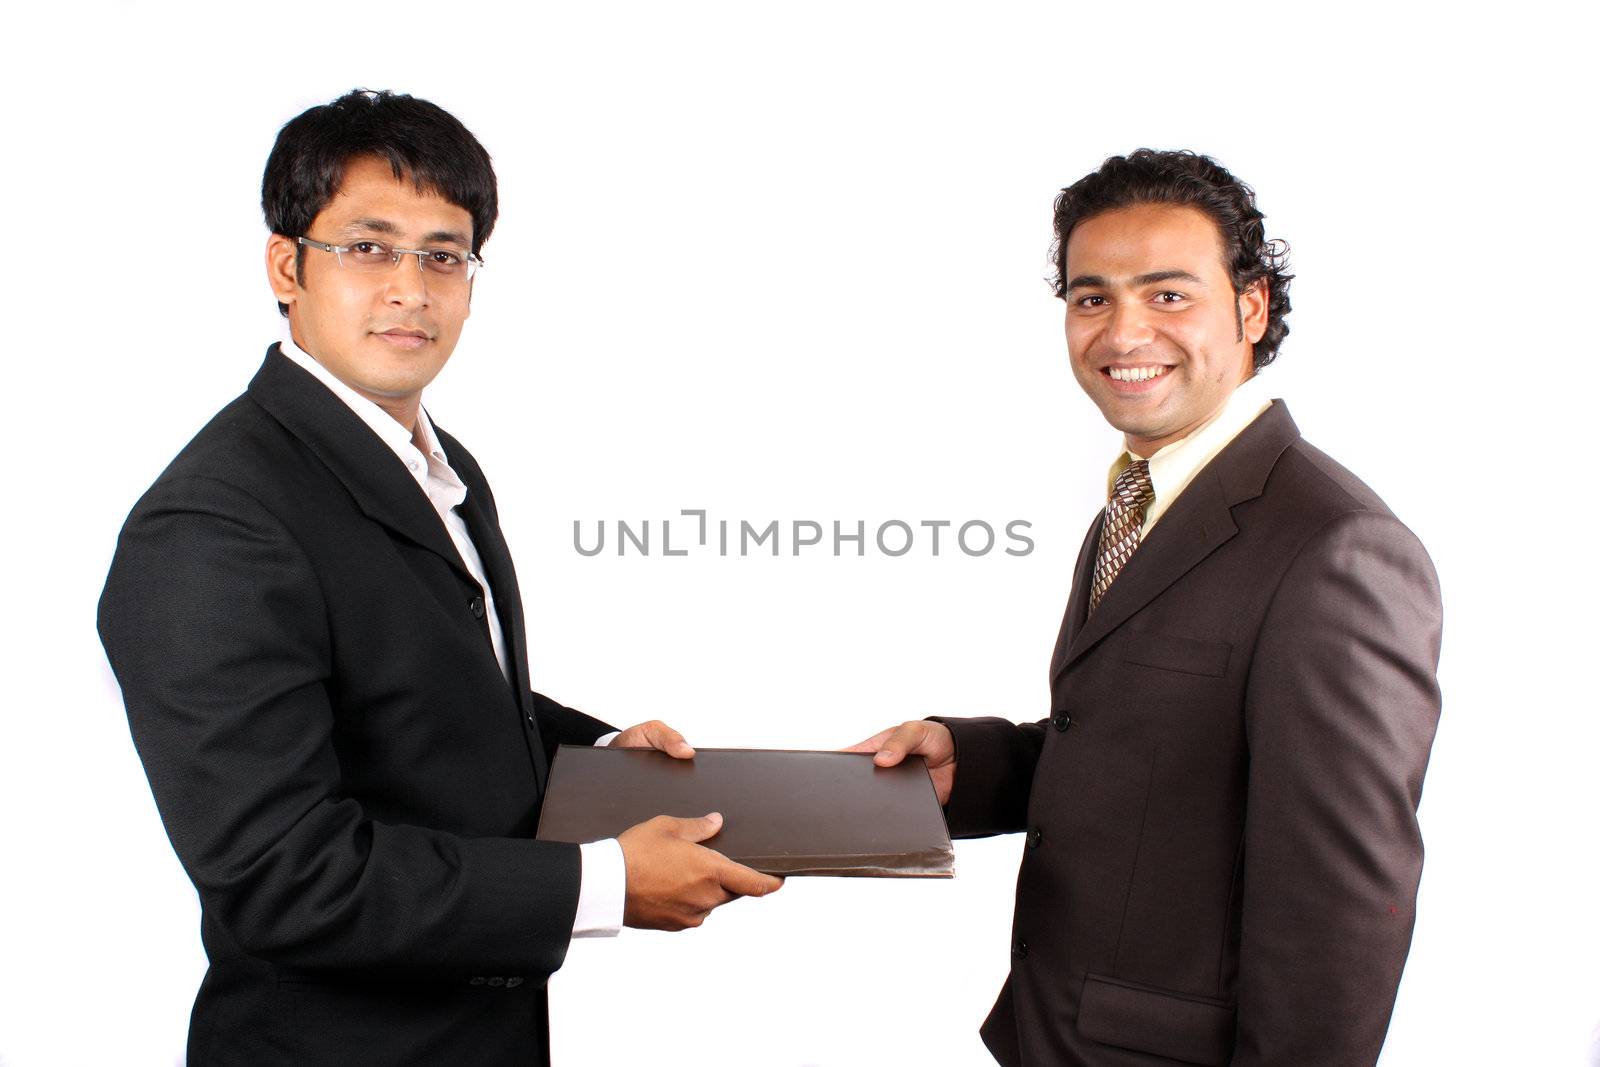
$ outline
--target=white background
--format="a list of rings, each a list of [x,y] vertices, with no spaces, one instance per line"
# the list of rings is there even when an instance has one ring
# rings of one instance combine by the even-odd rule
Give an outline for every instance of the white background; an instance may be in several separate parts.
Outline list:
[[[1416,935],[1383,1064],[1587,1064],[1600,1016],[1592,535],[1596,156],[1591,18],[1568,5],[1290,5],[604,4],[496,8],[391,2],[357,5],[274,3],[248,18],[228,7],[103,3],[8,19],[3,166],[5,593],[0,771],[0,1064],[170,1064],[181,1059],[189,1004],[203,966],[194,895],[165,841],[93,628],[93,610],[119,524],[139,493],[210,414],[242,389],[279,327],[262,269],[259,174],[279,124],[355,85],[409,90],[453,110],[493,152],[504,204],[465,337],[428,404],[489,471],[521,572],[539,689],[619,723],[661,716],[704,745],[835,747],[902,718],[942,712],[1037,718],[1072,561],[1117,441],[1073,385],[1045,272],[1052,195],[1108,155],[1143,145],[1207,150],[1257,187],[1270,230],[1294,247],[1293,331],[1270,377],[1308,437],[1368,480],[1419,534],[1436,560],[1445,592],[1444,711],[1422,809],[1428,852]],[[794,879],[774,898],[724,908],[701,931],[576,944],[551,987],[557,1063],[986,1063],[975,1032],[1004,974],[1017,840],[960,843],[954,882]],[[571,522],[671,517],[684,507],[735,520],[1029,519],[1038,547],[1031,556],[578,557]]]

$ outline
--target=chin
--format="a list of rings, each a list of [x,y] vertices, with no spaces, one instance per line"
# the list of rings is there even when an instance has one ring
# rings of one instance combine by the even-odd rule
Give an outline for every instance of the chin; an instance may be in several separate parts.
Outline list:
[[[1115,420],[1108,418],[1108,423],[1119,432],[1129,438],[1142,441],[1158,440],[1170,431],[1166,427],[1129,420],[1125,418]]]

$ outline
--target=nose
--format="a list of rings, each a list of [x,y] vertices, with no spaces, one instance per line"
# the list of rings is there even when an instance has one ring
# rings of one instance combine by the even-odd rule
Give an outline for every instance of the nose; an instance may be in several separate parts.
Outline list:
[[[398,261],[386,276],[384,296],[386,302],[397,307],[411,308],[426,307],[430,301],[427,285],[427,274],[421,267],[420,257],[412,253],[404,253],[399,256]]]
[[[1111,309],[1103,335],[1104,342],[1117,356],[1125,356],[1153,342],[1155,332],[1149,318],[1149,310],[1140,301],[1118,301]]]

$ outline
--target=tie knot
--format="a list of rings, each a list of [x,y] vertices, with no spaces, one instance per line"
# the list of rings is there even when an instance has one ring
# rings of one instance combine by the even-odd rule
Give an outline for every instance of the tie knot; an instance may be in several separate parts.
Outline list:
[[[1110,506],[1113,510],[1122,511],[1143,508],[1153,497],[1153,488],[1150,477],[1148,461],[1140,459],[1133,462],[1118,475],[1113,483]]]

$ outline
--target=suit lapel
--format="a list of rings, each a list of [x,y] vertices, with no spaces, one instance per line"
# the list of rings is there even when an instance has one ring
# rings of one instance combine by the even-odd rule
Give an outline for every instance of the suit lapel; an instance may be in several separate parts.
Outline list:
[[[318,381],[280,353],[275,343],[268,351],[266,360],[248,387],[248,394],[281,424],[305,443],[346,487],[364,514],[399,536],[440,556],[467,581],[475,583],[432,505],[397,456],[360,418]]]
[[[1092,569],[1100,522],[1096,522],[1080,555],[1072,599],[1051,673],[1052,680],[1083,655],[1237,533],[1231,508],[1260,494],[1277,459],[1299,434],[1282,401],[1276,401],[1204,467],[1171,505],[1104,596],[1094,613],[1078,625],[1087,606],[1085,571]]]
[[[472,588],[480,587],[460,556],[434,506],[393,451],[335,395],[281,353],[275,343],[247,391],[252,399],[310,448],[347,489],[363,513],[396,535],[439,556]],[[539,790],[543,790],[549,768],[531,704],[526,675],[526,653],[519,594],[509,552],[485,503],[489,494],[481,473],[457,442],[440,433],[452,466],[469,486],[461,511],[493,591],[511,663],[511,689],[516,705],[532,730],[530,753]],[[493,663],[493,649],[485,634],[482,647]]]
[[[465,520],[469,534],[483,564],[486,578],[494,592],[497,612],[511,660],[512,687],[520,695],[527,687],[525,649],[520,606],[520,594],[509,552],[497,527],[485,513],[481,500],[482,492],[475,486],[469,484],[467,495],[459,509]]]
[[[513,696],[533,736],[530,749],[539,786],[542,792],[548,772],[547,760],[532,702],[522,604],[514,566],[499,526],[488,505],[489,497],[486,482],[481,471],[456,441],[434,425],[452,467],[467,485],[467,496],[459,508],[494,594],[495,604],[508,654]]]
[[[1050,673],[1052,679],[1064,666],[1071,643],[1085,621],[1092,577],[1093,563],[1105,515],[1104,508],[1090,528],[1079,554],[1073,573],[1074,578],[1067,608],[1052,657]]]

